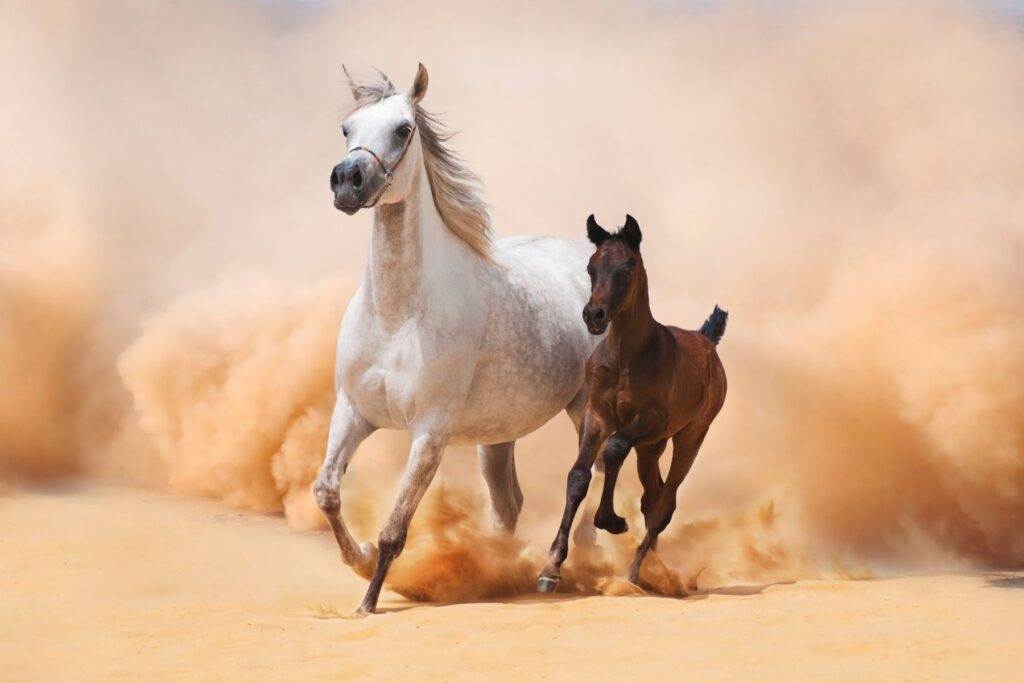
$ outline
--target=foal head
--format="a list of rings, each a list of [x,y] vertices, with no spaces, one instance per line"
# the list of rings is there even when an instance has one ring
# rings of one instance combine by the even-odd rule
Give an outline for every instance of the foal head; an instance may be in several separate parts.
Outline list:
[[[398,92],[386,77],[379,83],[369,85],[357,84],[350,79],[352,93],[358,106],[360,102],[372,102],[354,112],[342,125],[342,131],[346,139],[347,155],[332,171],[330,181],[335,207],[350,215],[362,208],[369,208],[381,203],[400,202],[410,190],[419,146],[412,144],[417,134],[417,105],[426,93],[428,82],[427,70],[420,64],[412,87],[407,92]]]
[[[611,321],[620,311],[636,303],[645,286],[643,278],[644,269],[639,249],[642,236],[639,226],[632,216],[627,215],[624,226],[617,233],[610,233],[599,226],[592,215],[587,220],[588,237],[597,248],[591,258],[587,268],[591,279],[592,291],[590,299],[583,311],[583,317],[589,331],[595,335],[603,334]]]

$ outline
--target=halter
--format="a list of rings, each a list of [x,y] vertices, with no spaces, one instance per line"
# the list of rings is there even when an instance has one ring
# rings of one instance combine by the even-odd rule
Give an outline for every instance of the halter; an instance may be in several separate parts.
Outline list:
[[[364,147],[356,147],[349,151],[349,154],[359,151],[367,152],[380,166],[384,172],[384,183],[370,204],[362,204],[360,208],[374,208],[384,193],[391,185],[394,179],[394,173],[404,158],[416,133],[417,127],[414,123],[401,154],[395,163],[393,167],[389,170],[379,155],[368,148]]]

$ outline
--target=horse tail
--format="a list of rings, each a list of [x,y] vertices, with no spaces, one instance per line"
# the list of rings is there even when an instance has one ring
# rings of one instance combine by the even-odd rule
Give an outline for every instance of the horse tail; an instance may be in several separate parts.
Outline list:
[[[698,331],[717,345],[725,333],[728,316],[728,312],[716,305],[713,311]]]

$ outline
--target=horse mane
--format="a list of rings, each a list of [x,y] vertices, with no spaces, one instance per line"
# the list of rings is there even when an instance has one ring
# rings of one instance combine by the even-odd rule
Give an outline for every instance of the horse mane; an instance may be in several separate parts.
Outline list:
[[[482,185],[480,178],[465,165],[465,161],[446,144],[455,134],[447,130],[439,118],[414,104],[417,130],[421,137],[425,168],[434,204],[446,226],[480,256],[490,260],[494,242],[487,205],[481,197]],[[379,73],[377,81],[358,82],[348,76],[355,100],[353,111],[374,104],[399,93],[384,73]]]

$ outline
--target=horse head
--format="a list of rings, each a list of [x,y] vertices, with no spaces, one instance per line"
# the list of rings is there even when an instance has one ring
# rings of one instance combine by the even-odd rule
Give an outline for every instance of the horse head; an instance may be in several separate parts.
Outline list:
[[[427,91],[428,75],[424,66],[420,64],[412,86],[401,94],[386,76],[373,84],[359,84],[348,78],[357,109],[342,123],[347,148],[346,157],[333,168],[330,178],[335,207],[351,216],[362,208],[402,201],[410,191],[420,149],[412,144],[417,132],[418,105]]]

